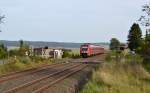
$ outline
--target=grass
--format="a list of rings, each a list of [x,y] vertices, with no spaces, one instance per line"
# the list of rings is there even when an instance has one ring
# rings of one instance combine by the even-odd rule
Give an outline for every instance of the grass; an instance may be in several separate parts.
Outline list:
[[[63,58],[73,58],[74,59],[82,57],[80,55],[80,49],[78,48],[71,48],[71,51],[67,52],[69,51],[64,52]]]
[[[143,66],[150,74],[150,63],[146,64],[143,64]]]
[[[75,54],[79,55],[80,53],[80,49],[78,48],[73,48],[71,50],[72,52],[70,53]]]
[[[11,57],[9,59],[7,64],[1,65],[0,66],[0,75],[12,72],[25,70],[28,69],[36,67],[43,65],[50,64],[53,62],[61,62],[59,61],[63,62],[67,60],[67,58],[59,59],[43,59],[39,57],[29,57],[31,58],[27,57],[21,57],[17,56],[17,58]],[[78,58],[80,57],[79,53],[79,49],[72,49],[72,50],[71,54],[70,54],[72,58]]]
[[[48,59],[46,59],[34,58],[34,60],[30,58],[26,57],[19,57],[15,59],[13,58],[11,58],[10,57],[9,62],[8,64],[0,65],[0,75],[10,73],[11,72],[20,71],[32,68],[37,67],[42,65],[51,64],[49,63],[53,62]]]
[[[83,89],[80,93],[150,93],[150,76],[148,72],[146,72],[140,64],[135,64],[127,63],[123,64],[105,63],[101,65],[97,71],[95,71],[93,75],[91,80],[85,85]]]
[[[141,63],[142,60],[140,56],[139,55],[135,55],[133,56],[129,54],[122,55],[124,54],[122,53],[120,54],[121,58],[119,61],[119,63],[115,56],[116,55],[114,52],[110,52],[106,57],[107,62],[104,63],[100,65],[98,69],[95,71],[93,71],[93,73],[92,77],[88,82],[83,88],[80,92],[81,93],[150,93],[150,75],[144,68]],[[126,59],[123,61],[121,61],[121,59]],[[133,59],[134,57],[134,61]]]

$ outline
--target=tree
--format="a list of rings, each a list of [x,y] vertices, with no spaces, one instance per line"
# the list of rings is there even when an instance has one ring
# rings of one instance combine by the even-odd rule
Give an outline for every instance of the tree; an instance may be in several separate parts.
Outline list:
[[[150,27],[150,3],[149,3],[147,4],[146,4],[142,6],[142,10],[144,13],[139,19],[138,21],[144,26],[146,27]]]
[[[0,58],[3,59],[7,57],[7,48],[3,45],[5,44],[0,44]]]
[[[22,40],[19,41],[20,45],[20,48],[23,48],[24,44],[24,41]]]
[[[0,24],[3,23],[3,19],[6,17],[4,15],[0,15]],[[0,32],[1,32],[1,31],[0,30]]]
[[[71,57],[71,53],[70,55],[69,51],[65,50],[63,53],[62,58],[64,58]]]
[[[128,40],[128,47],[129,47],[131,51],[135,51],[137,48],[141,46],[142,40],[142,32],[139,26],[139,24],[134,23],[130,29],[129,31]]]
[[[0,24],[4,21],[2,20],[6,17],[4,15],[0,15]]]
[[[15,56],[19,56],[19,52],[18,49],[14,49],[7,51],[9,52],[9,56],[14,57]]]
[[[22,56],[26,55],[26,52],[29,53],[29,45],[23,42],[25,41],[21,40],[18,42],[20,42],[19,55]]]
[[[146,34],[144,39],[144,43],[143,43],[141,48],[140,51],[141,56],[142,54],[143,60],[144,65],[146,63],[147,64],[148,63],[149,65],[150,61],[150,3],[148,3],[142,6],[142,8],[143,14],[138,21],[142,24],[142,27],[143,25],[146,29]]]
[[[118,50],[120,45],[120,43],[118,39],[114,38],[113,37],[110,41],[110,50]]]

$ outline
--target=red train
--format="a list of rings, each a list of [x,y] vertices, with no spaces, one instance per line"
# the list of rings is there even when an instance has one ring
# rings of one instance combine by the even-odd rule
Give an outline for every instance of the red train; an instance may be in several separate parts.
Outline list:
[[[104,48],[103,48],[100,46],[95,45],[91,44],[83,44],[82,46],[81,44],[80,51],[80,55],[84,58],[94,55],[103,54],[104,52]]]

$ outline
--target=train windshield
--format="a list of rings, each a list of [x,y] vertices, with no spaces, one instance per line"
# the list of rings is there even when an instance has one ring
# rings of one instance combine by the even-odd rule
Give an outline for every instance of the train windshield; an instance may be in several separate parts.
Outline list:
[[[87,51],[89,49],[87,48],[82,48],[82,51]]]

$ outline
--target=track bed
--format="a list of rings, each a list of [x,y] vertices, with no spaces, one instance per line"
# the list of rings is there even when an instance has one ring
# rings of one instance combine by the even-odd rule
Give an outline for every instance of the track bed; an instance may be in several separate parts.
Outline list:
[[[73,93],[76,91],[77,85],[78,87],[80,83],[77,81],[80,81],[81,82],[86,80],[87,76],[92,70],[93,68],[91,64],[86,64],[83,62],[93,63],[91,62],[96,62],[101,63],[103,60],[103,56],[101,55],[99,56],[97,56],[84,59],[85,58],[83,58],[72,60],[68,63],[57,63],[45,66],[41,66],[40,68],[36,68],[24,71],[13,73],[6,75],[1,76],[0,79],[0,93]],[[74,92],[70,92],[72,91],[74,91]],[[83,79],[82,81],[80,80]],[[67,92],[68,90],[69,92]]]

